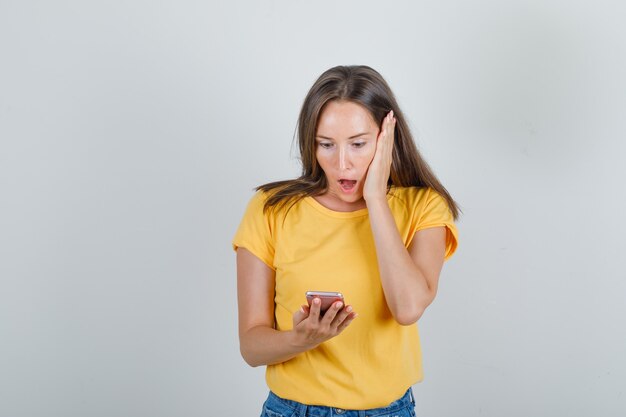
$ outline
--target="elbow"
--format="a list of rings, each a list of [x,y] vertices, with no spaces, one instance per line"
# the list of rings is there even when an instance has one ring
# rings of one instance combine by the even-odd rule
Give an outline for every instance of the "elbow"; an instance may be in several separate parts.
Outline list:
[[[412,309],[407,309],[397,312],[394,316],[395,320],[402,326],[409,326],[415,324],[421,317],[425,309],[416,307]]]
[[[397,308],[391,312],[395,319],[400,325],[407,326],[415,324],[422,316],[427,308],[434,300],[436,294],[436,290],[433,292],[428,294],[428,296],[417,300],[413,300],[410,304],[401,308]]]
[[[248,365],[253,368],[260,366],[254,362],[248,357],[244,354],[242,352],[242,357],[246,363]]]
[[[422,302],[414,302],[409,305],[402,308],[397,308],[392,312],[395,319],[400,325],[407,326],[415,324],[422,316],[427,308],[432,302],[434,297],[432,297]]]
[[[251,367],[255,368],[265,364],[255,360],[255,358],[248,352],[247,352],[243,345],[243,344],[240,343],[240,353],[245,362]]]

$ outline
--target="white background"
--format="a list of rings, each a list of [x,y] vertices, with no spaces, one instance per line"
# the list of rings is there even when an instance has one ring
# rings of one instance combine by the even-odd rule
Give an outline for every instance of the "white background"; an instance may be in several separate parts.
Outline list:
[[[266,1],[234,2],[186,1],[0,1],[0,415],[9,417],[210,416],[257,416],[267,394],[263,368],[249,368],[240,357],[237,336],[235,255],[229,244],[255,185],[298,176],[299,168],[292,142],[300,105],[313,81],[326,69],[339,64],[367,64],[380,71],[394,90],[417,138],[419,148],[462,209],[459,250],[444,267],[438,297],[420,321],[426,379],[415,387],[418,416],[626,416],[626,275],[624,271],[626,117],[626,9],[620,1]]]

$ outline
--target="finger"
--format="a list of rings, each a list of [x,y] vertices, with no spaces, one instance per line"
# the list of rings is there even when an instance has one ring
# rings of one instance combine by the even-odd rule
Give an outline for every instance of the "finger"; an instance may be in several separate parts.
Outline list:
[[[310,309],[310,312],[309,317],[316,322],[318,321],[320,316],[321,300],[317,297],[315,297],[312,302]]]
[[[338,302],[333,303],[331,307],[329,307],[327,311],[324,313],[323,322],[329,325],[331,325],[337,314],[343,307],[343,303],[340,301],[336,301]]]
[[[378,139],[380,139],[385,136],[386,132],[386,128],[389,120],[389,112],[383,119],[381,125],[378,137]]]
[[[385,123],[386,122],[392,119],[393,117],[393,110],[390,110],[386,115],[384,119]]]
[[[358,314],[353,312],[349,314],[347,318],[338,326],[337,331],[339,333],[341,332],[351,324],[353,320],[357,318]]]
[[[383,120],[381,127],[381,129],[379,135],[379,139],[382,139],[389,135],[390,133],[393,134],[393,130],[395,126],[395,119],[393,116],[393,110],[387,114]]]
[[[393,131],[396,125],[396,119],[393,115],[393,110],[391,110],[387,116],[387,126],[386,124],[387,131],[387,135],[389,136],[393,135]]]
[[[294,313],[293,316],[293,323],[294,327],[308,317],[308,312],[304,310],[304,306],[300,306],[302,307]]]
[[[388,115],[385,130],[384,140],[381,141],[384,147],[384,153],[390,157],[394,144],[395,138],[395,132],[396,120],[393,114],[392,110]]]
[[[353,310],[352,306],[348,305],[337,314],[331,325],[331,326],[336,327],[338,327],[346,318]]]

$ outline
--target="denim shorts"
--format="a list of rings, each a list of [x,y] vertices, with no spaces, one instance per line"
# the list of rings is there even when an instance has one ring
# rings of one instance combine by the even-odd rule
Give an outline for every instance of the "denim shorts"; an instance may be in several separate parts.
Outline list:
[[[295,401],[282,398],[270,391],[267,400],[264,402],[261,417],[415,417],[415,401],[413,395],[412,389],[410,386],[405,394],[399,399],[384,407],[364,410],[350,410],[324,406],[312,405],[306,405]]]

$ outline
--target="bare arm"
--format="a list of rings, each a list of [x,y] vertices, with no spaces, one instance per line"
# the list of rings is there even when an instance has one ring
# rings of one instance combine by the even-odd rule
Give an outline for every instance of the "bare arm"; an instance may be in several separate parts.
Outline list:
[[[395,128],[395,119],[391,110],[383,121],[377,140],[376,152],[369,166],[363,193],[367,206],[377,254],[377,258],[383,290],[387,304],[396,321],[402,325],[414,324],[421,316],[426,308],[435,298],[440,273],[444,261],[446,232],[444,227],[429,228],[416,232],[408,250],[404,245],[397,228],[386,197],[394,144]]]
[[[274,328],[274,300],[275,272],[245,248],[237,248],[237,281],[240,349],[243,358],[252,367],[284,362],[303,352],[315,347],[324,341],[341,333],[355,317],[349,306],[345,308],[337,303],[330,308],[323,317],[320,317],[320,305],[314,303],[311,309],[306,308],[293,314],[293,330],[279,331]]]
[[[377,254],[380,275],[387,304],[395,319],[402,325],[409,325],[414,323],[421,317],[427,306],[431,304],[436,295],[439,277],[444,261],[446,232],[445,227],[437,227],[421,230],[416,233],[408,249],[404,247],[386,198],[374,201],[368,201],[368,208]]]

